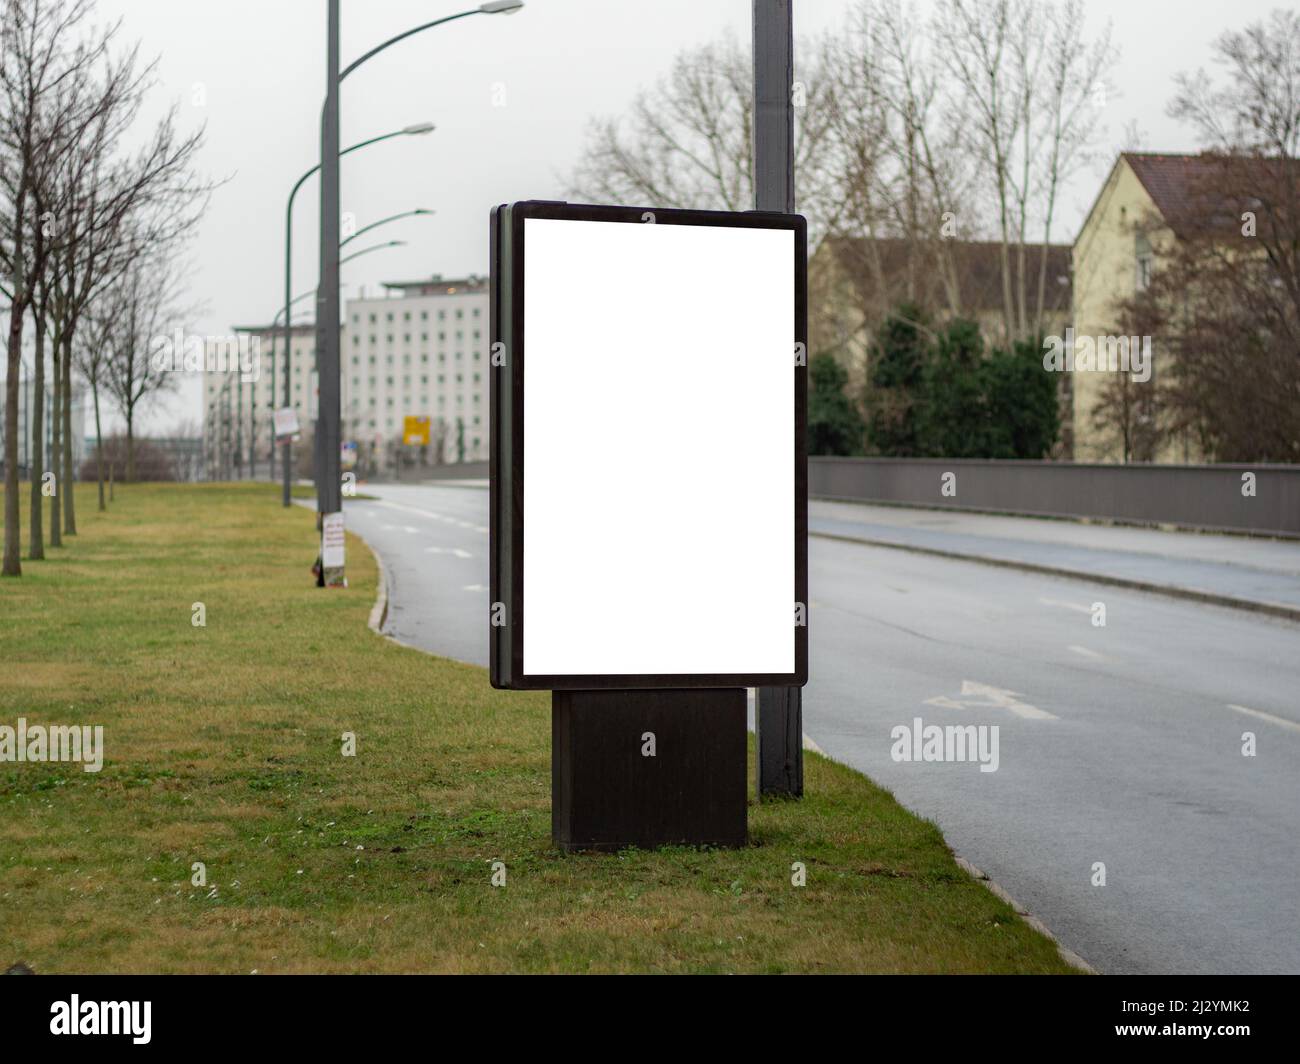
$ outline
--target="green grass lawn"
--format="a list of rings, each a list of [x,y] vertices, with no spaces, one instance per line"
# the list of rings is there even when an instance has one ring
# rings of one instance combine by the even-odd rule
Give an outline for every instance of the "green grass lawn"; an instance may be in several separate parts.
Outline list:
[[[280,506],[277,486],[243,485],[119,485],[109,514],[95,512],[92,485],[78,496],[80,533],[0,586],[0,724],[103,724],[107,756],[98,775],[73,764],[0,763],[0,967],[23,959],[39,972],[812,972],[1064,972],[1056,947],[957,867],[939,831],[856,772],[809,753],[803,802],[750,803],[750,846],[738,851],[695,849],[564,855],[549,843],[549,694],[493,692],[484,670],[422,654],[377,637],[365,626],[376,588],[376,564],[360,540],[349,539],[349,590],[317,590],[308,571],[316,555],[313,513]],[[356,733],[356,757],[341,756],[341,734]],[[791,886],[791,864],[807,865],[807,886]],[[492,861],[508,867],[505,887],[491,885]],[[195,602],[206,605],[206,628],[190,624]],[[206,865],[207,886],[191,885],[193,863]]]

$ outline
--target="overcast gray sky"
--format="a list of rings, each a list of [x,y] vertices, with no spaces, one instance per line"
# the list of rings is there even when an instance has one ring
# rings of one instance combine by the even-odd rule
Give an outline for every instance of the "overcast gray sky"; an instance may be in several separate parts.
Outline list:
[[[434,219],[413,219],[376,231],[375,240],[407,239],[410,246],[376,253],[344,267],[345,298],[384,280],[487,271],[487,215],[493,204],[527,198],[556,198],[577,157],[589,116],[623,113],[634,94],[666,72],[676,52],[731,32],[742,41],[749,37],[751,0],[529,0],[524,10],[511,16],[475,16],[420,34],[383,53],[348,78],[342,90],[342,141],[345,145],[416,122],[432,121],[439,127],[431,136],[397,139],[351,155],[343,164],[342,207],[361,224],[416,207],[436,209]],[[191,243],[195,296],[207,302],[207,312],[188,327],[205,335],[272,318],[282,298],[284,208],[289,188],[317,160],[319,110],[323,94],[324,2],[317,0],[101,0],[102,15],[124,18],[124,33],[160,59],[157,107],[178,100],[184,122],[206,122],[207,140],[200,163],[210,175],[229,177]],[[1117,149],[1127,123],[1139,123],[1147,150],[1195,150],[1188,133],[1164,115],[1176,71],[1209,65],[1209,44],[1220,32],[1262,18],[1276,2],[1089,0],[1090,30],[1111,21],[1121,57],[1111,74],[1121,93],[1108,104],[1106,142]],[[342,0],[342,62],[421,22],[477,5],[474,0]],[[315,282],[317,188],[313,180],[298,197],[293,263],[295,295]],[[197,381],[151,409],[143,430],[157,433],[201,416]],[[841,23],[850,0],[795,0],[796,34],[813,35]],[[1072,239],[1107,167],[1076,175],[1066,193],[1062,239]],[[494,106],[493,89],[503,85],[506,106]]]

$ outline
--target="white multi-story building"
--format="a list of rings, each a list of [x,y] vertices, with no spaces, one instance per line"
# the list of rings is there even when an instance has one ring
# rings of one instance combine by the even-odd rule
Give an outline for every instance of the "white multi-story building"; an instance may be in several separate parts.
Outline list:
[[[283,326],[238,326],[230,337],[207,338],[205,345],[204,418],[204,462],[209,479],[235,479],[270,475],[272,457],[278,471],[280,458],[273,445],[272,413],[283,405],[284,335]],[[317,386],[315,367],[315,325],[295,323],[290,330],[290,404],[297,412],[300,425],[308,432],[316,416]]]
[[[446,280],[437,275],[426,280],[385,283],[385,295],[347,301],[341,339],[342,440],[355,446],[360,474],[389,476],[405,468],[486,459],[488,452],[488,284],[480,277]],[[258,351],[256,381],[240,366],[218,362],[213,344],[209,343],[204,397],[205,453],[209,475],[218,478],[266,475],[271,454],[271,411],[283,405],[283,328],[247,327],[235,330]],[[318,412],[314,325],[295,324],[290,345],[290,401],[308,444]],[[402,438],[407,417],[429,419],[429,445],[407,445]],[[300,474],[310,472],[311,449],[300,445],[295,464]]]
[[[486,280],[475,276],[447,281],[436,275],[428,280],[385,283],[386,297],[353,299],[347,303],[343,345],[341,397],[344,439],[356,441],[364,463],[367,456],[383,471],[398,464],[436,464],[487,459],[488,449],[489,292]],[[406,417],[428,417],[430,424],[430,443],[423,453],[403,445],[403,426]]]

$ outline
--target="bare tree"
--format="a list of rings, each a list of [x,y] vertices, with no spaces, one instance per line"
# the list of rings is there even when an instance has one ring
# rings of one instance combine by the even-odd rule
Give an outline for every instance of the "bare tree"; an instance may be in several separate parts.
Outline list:
[[[1046,256],[1061,185],[1075,164],[1083,160],[1099,133],[1101,108],[1110,89],[1105,72],[1116,60],[1108,26],[1094,41],[1086,38],[1081,0],[1066,0],[1059,5],[1048,0],[942,0],[932,27],[947,68],[965,102],[970,118],[968,146],[980,161],[987,193],[991,198],[1001,245],[1001,279],[1005,340],[1026,339],[1040,331],[1046,296]],[[1043,232],[1033,307],[1027,301],[1031,266],[1026,261],[1031,227]]]
[[[84,88],[103,52],[103,38],[78,39],[89,12],[89,0],[5,0],[0,10],[0,260],[10,280],[5,439],[6,481],[4,575],[21,574],[17,468],[17,421],[20,359],[25,316],[33,306],[49,257],[59,246],[50,226],[49,207],[55,199],[55,176],[90,119]],[[34,366],[32,411],[33,459],[32,548],[38,558],[43,552],[37,470],[43,470],[44,345]]]
[[[44,351],[47,334],[53,339],[54,383],[53,470],[62,479],[52,503],[52,532],[58,537],[60,514],[69,532],[75,532],[71,427],[72,363],[77,324],[96,295],[131,262],[193,227],[211,190],[192,176],[191,165],[202,134],[182,135],[176,129],[175,108],[161,120],[138,153],[116,156],[119,137],[134,121],[153,78],[154,65],[140,66],[136,47],[113,54],[118,25],[89,27],[90,0],[0,0],[0,263],[11,282],[5,433],[6,482],[4,574],[20,574],[17,499],[17,404],[24,315],[34,313],[37,354],[33,373],[32,550],[37,557],[42,546],[38,472],[44,471]]]
[[[138,44],[106,63],[97,90],[96,116],[79,145],[77,164],[68,175],[70,196],[63,253],[55,261],[57,324],[61,351],[64,436],[70,440],[73,352],[79,325],[94,303],[143,255],[158,254],[194,228],[204,212],[213,186],[195,175],[192,164],[204,138],[202,128],[190,133],[179,132],[175,105],[154,126],[140,148],[132,154],[114,154],[119,136],[134,124],[149,90],[155,86],[156,61],[141,65]],[[75,494],[64,492],[64,514],[67,531],[75,533]],[[70,484],[73,470],[71,446],[63,451],[64,480]]]
[[[754,205],[753,150],[753,74],[749,51],[730,38],[682,52],[674,59],[669,75],[635,98],[628,118],[602,117],[591,120],[582,156],[568,183],[573,194],[597,202],[633,203],[670,208],[748,210]],[[821,106],[824,90],[811,57],[800,54],[795,87],[796,112],[795,165],[801,209],[808,213],[814,231],[821,215],[819,161],[826,144],[828,111]]]
[[[159,254],[140,256],[130,263],[106,297],[115,310],[108,331],[107,388],[126,423],[126,481],[135,481],[134,445],[136,421],[140,411],[159,394],[171,389],[175,382],[166,365],[161,364],[150,349],[153,339],[164,335],[164,324],[187,316],[179,301],[185,288],[185,277],[175,261],[174,249],[165,247]]]

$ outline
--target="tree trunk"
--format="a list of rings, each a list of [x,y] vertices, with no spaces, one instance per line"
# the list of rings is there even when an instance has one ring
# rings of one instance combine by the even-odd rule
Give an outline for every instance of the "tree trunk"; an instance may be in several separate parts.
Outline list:
[[[45,472],[44,423],[45,396],[44,391],[44,321],[38,313],[36,320],[33,385],[30,409],[31,453],[29,464],[30,491],[31,495],[29,511],[29,558],[33,560],[44,559],[43,510],[42,486]]]
[[[50,511],[49,543],[52,548],[62,546],[60,497],[64,490],[62,471],[62,423],[61,410],[62,398],[61,381],[60,338],[57,327],[50,346],[53,373],[51,392],[51,427],[50,468],[54,475],[55,493],[49,497]],[[38,350],[42,347],[41,327],[38,322],[37,335]]]
[[[64,532],[69,535],[76,535],[75,502],[74,481],[76,472],[75,467],[75,449],[73,445],[71,408],[72,384],[72,335],[70,330],[63,334],[63,377],[62,388],[63,400],[62,404],[64,423],[63,441],[64,451],[63,482],[66,488],[63,493]]]
[[[106,511],[104,475],[103,466],[103,445],[98,385],[97,379],[92,378],[91,383],[94,407],[96,439],[96,467],[98,494],[98,508],[100,512]]]
[[[128,409],[126,416],[126,461],[125,480],[129,483],[134,483],[136,474],[133,427],[133,410]]]
[[[19,383],[22,323],[25,306],[22,300],[15,298],[11,304],[7,356],[7,372],[5,393],[5,425],[4,440],[5,474],[4,525],[5,532],[2,574],[6,576],[21,576],[21,538],[19,500],[18,447]],[[19,294],[15,287],[15,297]]]

